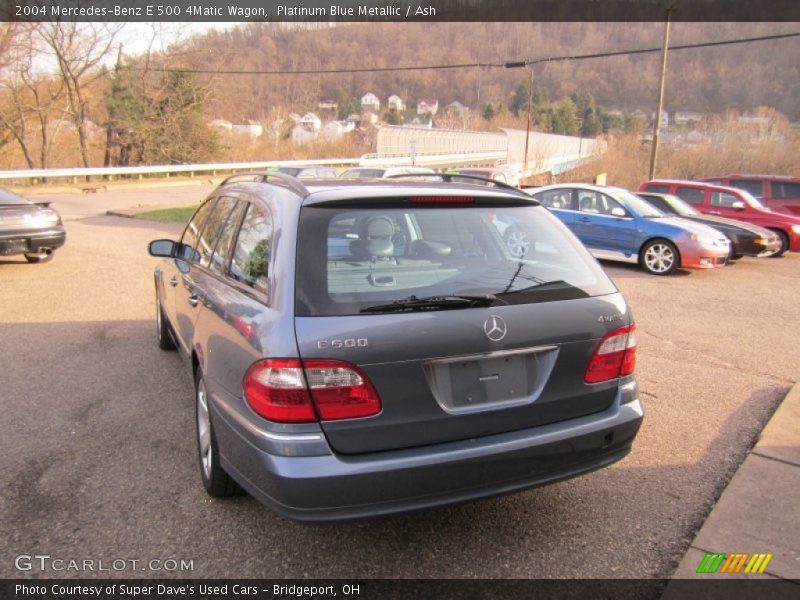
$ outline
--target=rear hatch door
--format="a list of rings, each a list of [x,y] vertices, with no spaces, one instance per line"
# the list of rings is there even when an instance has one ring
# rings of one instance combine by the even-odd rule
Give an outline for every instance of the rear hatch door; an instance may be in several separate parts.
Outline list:
[[[583,375],[599,340],[608,332],[631,321],[625,300],[581,244],[559,220],[533,200],[469,186],[469,196],[457,188],[440,203],[441,187],[412,198],[381,198],[303,206],[300,216],[296,278],[295,328],[300,357],[329,359],[353,363],[368,377],[380,397],[383,409],[376,416],[322,422],[323,428],[333,449],[349,454],[391,450],[473,438],[542,425],[601,411],[613,403],[618,382],[587,385]],[[515,245],[515,255],[506,246],[503,234],[511,228],[524,234],[526,243]]]

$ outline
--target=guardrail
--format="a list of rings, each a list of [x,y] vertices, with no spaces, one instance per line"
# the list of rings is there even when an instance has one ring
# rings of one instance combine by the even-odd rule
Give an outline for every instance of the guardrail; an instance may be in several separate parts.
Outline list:
[[[70,168],[37,169],[0,171],[0,180],[34,180],[68,178],[77,183],[79,178],[102,177],[111,180],[115,177],[136,176],[140,179],[147,175],[163,175],[167,177],[173,174],[187,174],[191,175],[210,173],[215,176],[219,172],[231,172],[262,169],[281,166],[309,166],[313,165],[330,166],[350,166],[359,164],[360,158],[343,158],[338,159],[275,161],[229,163],[122,167]]]
[[[337,166],[390,166],[414,164],[420,166],[442,167],[494,163],[505,160],[505,153],[501,152],[491,153],[470,153],[418,155],[412,158],[408,155],[364,155],[364,157],[327,159],[201,164],[143,166],[129,167],[61,168],[16,170],[0,171],[0,181],[39,181],[43,180],[68,179],[74,183],[94,177],[110,180],[126,177],[142,179],[146,176],[161,175],[168,178],[172,175],[185,174],[192,176],[203,174],[215,176],[220,173],[265,169],[272,167]]]

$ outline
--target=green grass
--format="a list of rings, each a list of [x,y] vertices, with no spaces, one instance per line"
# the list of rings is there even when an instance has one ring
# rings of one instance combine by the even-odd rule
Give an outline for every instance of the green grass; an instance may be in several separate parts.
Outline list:
[[[176,222],[185,223],[189,221],[194,212],[198,206],[187,206],[185,207],[180,207],[141,212],[136,214],[135,218],[139,219],[163,222]]]

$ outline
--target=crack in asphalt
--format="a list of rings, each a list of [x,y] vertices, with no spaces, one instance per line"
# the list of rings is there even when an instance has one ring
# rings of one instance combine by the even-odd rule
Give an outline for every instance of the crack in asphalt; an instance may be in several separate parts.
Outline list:
[[[695,353],[701,357],[708,360],[718,367],[738,372],[759,375],[785,384],[794,385],[797,381],[767,372],[751,368],[745,368],[735,364],[727,362],[713,355],[701,351],[685,344],[680,346],[672,340],[652,333],[643,329],[637,329],[637,333],[649,336],[657,340],[668,344],[673,347],[682,347]],[[684,359],[676,359],[676,362],[684,362],[688,363],[691,361]]]

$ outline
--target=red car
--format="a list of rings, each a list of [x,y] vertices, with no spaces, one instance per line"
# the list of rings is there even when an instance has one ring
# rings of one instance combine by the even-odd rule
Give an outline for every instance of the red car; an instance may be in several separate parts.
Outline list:
[[[781,242],[781,247],[773,256],[780,256],[788,250],[800,253],[800,217],[772,211],[763,206],[755,197],[745,190],[697,181],[670,180],[666,179],[644,182],[639,186],[638,191],[645,192],[673,194],[687,202],[700,212],[743,221],[772,230],[777,234]]]
[[[495,167],[472,167],[468,168],[448,169],[446,175],[465,175],[473,177],[481,177],[489,180],[498,181],[516,187],[520,187],[522,177],[520,172],[514,170],[509,168]],[[475,180],[467,180],[459,181],[457,177],[453,177],[451,181],[465,183],[476,183]]]
[[[724,177],[704,178],[704,182],[733,187],[745,190],[757,198],[770,210],[800,216],[800,178],[796,177],[773,175],[750,175],[732,174]]]

